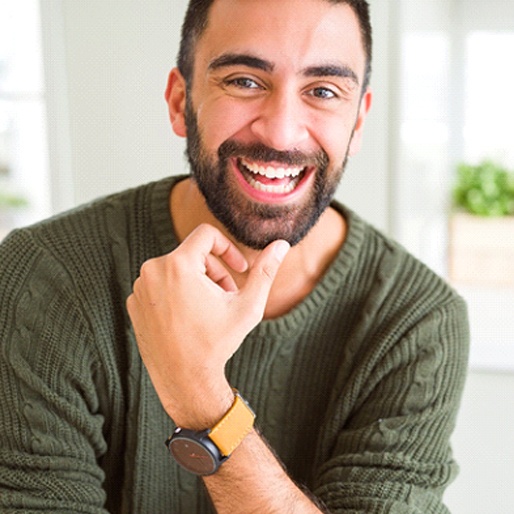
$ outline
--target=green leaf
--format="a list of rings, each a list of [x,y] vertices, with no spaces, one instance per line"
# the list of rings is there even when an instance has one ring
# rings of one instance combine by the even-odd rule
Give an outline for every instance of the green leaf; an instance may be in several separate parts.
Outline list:
[[[472,165],[465,163],[459,164],[457,168],[457,178],[453,193],[453,199],[455,206],[475,215],[484,216],[502,216],[514,214],[514,174],[503,167],[491,161],[485,161],[477,165]]]

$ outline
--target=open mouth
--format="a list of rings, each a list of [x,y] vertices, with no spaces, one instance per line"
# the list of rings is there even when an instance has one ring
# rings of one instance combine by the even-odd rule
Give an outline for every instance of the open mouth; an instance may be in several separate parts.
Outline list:
[[[308,167],[292,166],[276,166],[259,164],[243,158],[237,160],[237,165],[240,172],[251,187],[258,191],[270,194],[281,195],[291,194],[298,186],[307,173]]]

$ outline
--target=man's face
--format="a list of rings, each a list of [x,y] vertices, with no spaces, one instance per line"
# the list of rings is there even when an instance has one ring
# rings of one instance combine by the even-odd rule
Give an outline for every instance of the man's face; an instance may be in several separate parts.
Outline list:
[[[192,88],[187,96],[185,113],[189,159],[193,175],[211,211],[238,241],[252,248],[261,249],[274,239],[282,238],[295,245],[305,236],[331,201],[341,177],[347,157],[358,150],[362,121],[369,106],[369,98],[365,97],[365,106],[360,102],[365,60],[357,17],[346,4],[335,5],[317,0],[217,0],[211,9],[208,27],[197,44]]]

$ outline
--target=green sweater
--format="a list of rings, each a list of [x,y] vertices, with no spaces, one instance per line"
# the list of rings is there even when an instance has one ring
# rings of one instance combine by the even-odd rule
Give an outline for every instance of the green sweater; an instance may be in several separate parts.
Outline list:
[[[163,444],[175,426],[163,410],[140,359],[124,302],[144,260],[172,251],[177,245],[168,209],[168,194],[175,179],[168,179],[106,198],[10,235],[0,247],[0,512],[131,513],[143,514],[212,512],[201,481],[178,468]],[[342,206],[336,205],[349,222],[348,238],[331,267],[308,297],[284,317],[262,322],[248,337],[227,366],[228,381],[240,390],[257,413],[257,424],[294,479],[323,500],[332,513],[443,513],[442,492],[457,473],[449,445],[467,367],[468,328],[465,307],[461,299],[439,278],[403,250]]]

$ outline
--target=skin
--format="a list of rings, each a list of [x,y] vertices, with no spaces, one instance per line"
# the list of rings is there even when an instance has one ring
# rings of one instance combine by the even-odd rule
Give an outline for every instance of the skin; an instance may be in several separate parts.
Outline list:
[[[226,363],[261,319],[281,316],[300,302],[315,286],[345,240],[346,228],[343,218],[331,208],[327,208],[305,238],[293,248],[279,238],[260,251],[245,246],[233,239],[222,223],[212,215],[196,183],[189,179],[178,184],[171,193],[170,208],[181,244],[173,253],[145,262],[127,304],[141,354],[164,409],[177,425],[197,430],[213,426],[233,404],[233,394],[224,372]],[[329,158],[329,176],[336,175],[347,155],[354,155],[360,148],[364,120],[371,104],[371,91],[360,91],[366,62],[357,19],[350,7],[314,0],[217,0],[211,9],[208,27],[197,44],[190,100],[198,122],[203,148],[211,160],[216,161],[218,148],[229,139],[245,144],[260,143],[279,151],[297,150],[309,154],[323,150]],[[204,479],[218,512],[320,512],[317,506],[293,482],[256,430],[249,434],[215,475]],[[241,185],[235,164],[229,163],[225,171],[233,194],[244,202],[262,201],[284,208],[307,206],[317,170],[313,170],[295,194],[260,197]],[[174,133],[186,138],[185,112],[187,89],[179,70],[171,70],[165,96]],[[261,62],[258,67],[247,62],[227,65],[226,55],[257,56]],[[352,78],[332,73],[335,68],[353,72]],[[197,305],[210,305],[200,311]]]

